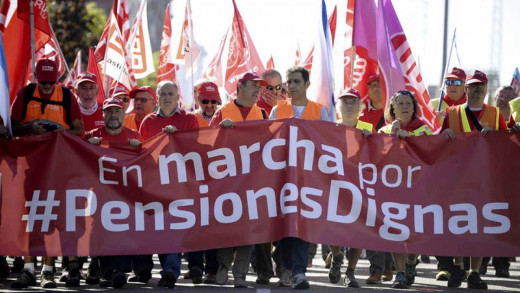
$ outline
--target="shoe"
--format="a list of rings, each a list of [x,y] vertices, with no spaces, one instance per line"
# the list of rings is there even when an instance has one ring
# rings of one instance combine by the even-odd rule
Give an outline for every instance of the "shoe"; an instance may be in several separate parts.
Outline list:
[[[237,288],[248,288],[247,284],[245,280],[246,279],[240,278],[235,278],[234,283],[234,287]]]
[[[421,261],[421,262],[429,264],[430,262],[430,257],[427,255],[421,255],[420,259]]]
[[[20,276],[19,275],[18,279],[11,284],[11,288],[14,289],[21,289],[26,288],[30,286],[36,286],[36,278],[35,274],[34,274],[29,271],[25,269],[23,269]]]
[[[163,273],[161,278],[158,283],[158,286],[164,287],[171,288],[175,287],[175,285],[177,278],[174,273],[173,271],[167,271]]]
[[[405,276],[405,273],[401,271],[398,271],[396,275],[396,277],[393,283],[392,288],[399,289],[409,289],[410,287],[411,286],[407,285],[407,280]]]
[[[57,286],[57,285],[54,279],[54,274],[50,271],[42,270],[41,274],[41,278],[40,283],[41,287],[45,289],[56,288]]]
[[[16,274],[17,273],[22,273],[22,272],[24,269],[24,261],[22,257],[15,257],[13,262],[13,266],[12,267],[11,272]]]
[[[7,262],[6,257],[0,256],[0,278],[8,278],[10,274],[10,271],[9,266]]]
[[[308,282],[306,277],[305,274],[298,274],[293,277],[293,281],[292,288],[295,289],[299,290],[308,289],[310,288],[309,282]]]
[[[381,277],[382,277],[381,273],[374,273],[370,275],[368,279],[367,277],[366,284],[380,284],[381,282]]]
[[[329,271],[329,281],[334,284],[338,283],[340,281],[341,277],[341,263],[343,259],[343,254],[340,253],[340,255],[332,257],[331,265]]]
[[[147,270],[144,270],[136,274],[135,273],[131,275],[128,279],[128,282],[144,283],[145,284],[152,278],[151,271]]]
[[[504,266],[500,267],[496,267],[495,270],[495,276],[505,278],[509,278],[510,276],[509,269],[507,267],[503,267]]]
[[[270,277],[266,276],[268,275],[261,274],[257,276],[256,283],[262,285],[269,285],[270,281]]]
[[[115,271],[112,276],[112,282],[113,288],[117,289],[121,288],[125,285],[127,284],[127,278],[124,272],[117,270],[119,271]]]
[[[227,283],[228,279],[228,268],[222,265],[220,265],[216,275],[216,284],[220,285],[224,285]]]
[[[450,272],[446,271],[439,271],[436,276],[436,280],[441,281],[447,281],[449,280],[451,276]]]
[[[384,273],[383,271],[382,280],[385,281],[392,281],[393,277],[393,273],[391,269],[385,269]]]
[[[202,283],[202,279],[203,273],[200,267],[192,267],[189,271],[189,276],[193,284],[200,284]]]
[[[69,273],[67,268],[64,268],[59,279],[59,282],[66,282],[68,278],[68,273]]]
[[[354,288],[358,288],[360,287],[359,283],[356,279],[355,277],[354,270],[347,269],[346,274],[345,272],[344,285],[346,287]]]
[[[415,277],[417,274],[416,269],[416,265],[412,265],[406,264],[405,277],[407,281],[406,285],[407,284],[409,286],[413,285],[414,281],[415,281]]]
[[[215,274],[208,273],[204,276],[203,281],[203,283],[206,284],[215,284],[216,282],[216,278]]]
[[[482,263],[479,269],[479,274],[483,276],[487,274],[487,262],[486,264]]]
[[[99,265],[97,261],[97,258],[92,258],[88,268],[87,271],[87,275],[85,279],[85,283],[90,285],[99,284],[100,284],[101,275]]]
[[[291,287],[291,276],[292,272],[287,269],[282,267],[281,269],[281,273],[279,278],[278,285],[280,287]]]
[[[332,252],[329,252],[325,260],[325,268],[328,269],[331,267],[332,257]]]
[[[450,288],[457,288],[461,286],[462,282],[465,277],[465,271],[458,266],[454,266],[447,285]]]
[[[65,285],[67,287],[79,287],[80,285],[80,274],[79,265],[78,261],[70,261],[69,264],[69,269],[66,276]]]
[[[99,287],[102,288],[106,288],[114,286],[112,285],[112,281],[108,279],[102,278],[100,278],[99,281]]]
[[[482,289],[487,290],[488,286],[487,285],[481,278],[478,272],[471,272],[468,277],[467,280],[467,287],[471,289]]]

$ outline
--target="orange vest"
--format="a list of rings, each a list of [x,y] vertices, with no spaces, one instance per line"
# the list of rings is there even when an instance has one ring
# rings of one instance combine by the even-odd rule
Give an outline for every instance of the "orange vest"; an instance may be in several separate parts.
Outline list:
[[[221,109],[222,115],[222,120],[226,119],[230,119],[234,122],[240,122],[244,121],[244,120],[238,106],[236,106],[234,102],[230,102],[222,107]],[[253,105],[245,120],[245,121],[256,120],[264,120],[261,109],[257,106]]]
[[[309,100],[302,115],[301,119],[308,120],[320,120],[321,116],[321,104]],[[277,101],[276,117],[277,119],[294,117],[293,107],[290,101],[282,100]]]
[[[44,109],[42,114],[42,103],[34,100],[30,100],[27,106],[26,112],[24,120],[19,123],[23,124],[33,120],[40,119],[44,119],[55,122],[62,125],[66,129],[70,128],[65,119],[66,115],[64,107],[62,105],[52,104],[47,104]],[[52,96],[49,100],[54,102],[61,103],[63,102],[63,89],[59,86],[55,86]],[[37,85],[32,96],[35,98],[41,99]]]
[[[199,128],[201,127],[205,127],[209,126],[209,124],[206,120],[201,113],[197,112],[194,112],[194,113],[198,120]]]
[[[458,105],[460,106],[451,107],[447,109],[449,122],[449,128],[453,130],[454,133],[471,132],[471,127],[469,123],[469,119],[466,114],[465,109],[466,105]],[[481,112],[479,116],[480,117],[476,117],[482,127],[488,126],[495,130],[498,130],[499,124],[499,111],[496,107],[484,104]]]
[[[135,121],[135,113],[131,113],[133,114],[126,115],[123,125],[125,127],[136,131],[140,131],[139,130]]]

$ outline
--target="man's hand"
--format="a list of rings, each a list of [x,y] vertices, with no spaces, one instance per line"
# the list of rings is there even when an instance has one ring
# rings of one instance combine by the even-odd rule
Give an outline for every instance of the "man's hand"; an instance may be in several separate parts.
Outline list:
[[[482,136],[486,136],[486,135],[489,131],[493,131],[493,129],[491,127],[487,126],[485,127],[481,130],[481,132]]]
[[[162,129],[163,131],[167,133],[172,134],[177,131],[177,128],[175,126],[171,125],[167,125],[166,127]]]
[[[130,145],[135,148],[139,147],[141,144],[141,142],[139,140],[135,139],[130,139],[128,140]]]
[[[445,129],[442,133],[442,134],[447,136],[450,140],[453,140],[455,138],[455,134],[454,134],[453,130],[448,128],[449,129]]]
[[[99,145],[101,142],[102,141],[102,137],[92,137],[87,140],[87,141],[92,144],[97,145]]]
[[[221,121],[219,125],[224,127],[227,128],[233,128],[234,124],[234,122],[232,120],[228,119],[223,119],[225,120]]]
[[[516,132],[520,132],[520,122],[517,122],[513,125],[512,130]]]
[[[274,107],[275,106],[277,105],[277,101],[282,99],[283,98],[279,96],[275,94],[274,94],[270,91],[262,91],[262,96],[267,104]]]
[[[364,129],[362,129],[362,133],[364,136],[365,137],[371,136],[373,133],[374,132]]]
[[[43,126],[43,122],[44,120],[37,119],[29,122],[28,121],[28,125],[29,131],[33,134],[40,135],[46,132],[45,128]]]
[[[398,131],[397,129],[396,136],[399,138],[405,138],[411,136],[409,132],[401,129],[399,129]]]

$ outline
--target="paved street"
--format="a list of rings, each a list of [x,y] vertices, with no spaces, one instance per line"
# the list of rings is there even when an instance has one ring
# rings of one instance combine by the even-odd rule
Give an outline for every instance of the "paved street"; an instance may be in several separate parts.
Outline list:
[[[365,280],[368,276],[369,261],[361,259],[356,270],[356,276],[363,288],[358,289],[346,288],[336,284],[330,284],[328,280],[328,271],[325,267],[319,251],[313,261],[313,265],[308,270],[307,274],[312,288],[306,292],[346,292],[360,292],[397,291],[391,288],[392,282],[384,282],[380,285],[366,285]],[[291,292],[291,289],[276,287],[277,278],[273,278],[270,285],[259,285],[255,284],[256,276],[251,270],[246,280],[251,289],[237,289],[233,288],[231,275],[227,286],[207,285],[193,285],[190,280],[179,279],[174,290],[176,292],[256,292],[260,293],[279,292]],[[417,268],[418,274],[415,283],[410,291],[433,292],[445,291],[454,292],[462,292],[477,291],[466,289],[466,283],[459,289],[447,289],[445,281],[435,281],[436,267],[436,259],[430,256],[431,264],[420,263]],[[489,284],[489,291],[498,292],[509,292],[513,291],[520,292],[520,262],[512,262],[510,267],[511,278],[498,278],[494,276],[495,272],[493,266],[489,266],[487,275],[482,278]],[[157,283],[160,277],[159,272],[158,259],[155,258],[156,266],[153,272],[153,279],[145,285],[129,283],[122,289],[118,289],[117,292],[139,292],[153,290],[157,292],[171,291],[171,289],[157,288]],[[81,292],[109,291],[113,289],[101,289],[96,285],[86,286],[82,283],[81,289],[73,289],[65,288],[63,283],[58,283],[58,288],[47,291]],[[13,273],[9,279],[0,281],[0,292],[35,292],[42,291],[41,287],[32,287],[27,290],[20,291],[9,290],[10,284],[16,277]],[[187,265],[183,260],[182,273],[187,272]],[[346,265],[343,265],[342,270],[346,270]]]

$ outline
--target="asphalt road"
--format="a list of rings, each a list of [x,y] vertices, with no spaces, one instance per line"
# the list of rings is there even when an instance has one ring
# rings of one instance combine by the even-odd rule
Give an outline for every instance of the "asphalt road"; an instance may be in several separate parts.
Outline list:
[[[251,269],[246,280],[250,288],[246,289],[239,289],[233,288],[231,275],[227,285],[223,286],[213,285],[193,285],[189,279],[180,278],[174,289],[158,288],[157,283],[160,278],[158,261],[155,257],[156,263],[152,279],[145,285],[133,283],[128,284],[122,289],[117,289],[117,292],[140,292],[153,290],[155,292],[165,292],[169,291],[182,292],[255,292],[261,293],[278,292],[289,292],[293,289],[277,287],[278,278],[272,278],[270,285],[259,285],[255,283],[256,275]],[[328,280],[328,271],[325,267],[319,251],[308,270],[307,275],[310,282],[311,288],[307,292],[351,292],[360,292],[399,291],[391,288],[392,282],[384,282],[379,285],[366,285],[365,281],[369,275],[368,271],[369,263],[366,259],[361,259],[356,270],[356,276],[362,287],[358,289],[346,288],[340,285],[342,281],[338,284],[331,284]],[[415,283],[409,291],[434,292],[444,291],[449,292],[461,292],[478,291],[466,289],[465,281],[459,289],[450,289],[446,287],[447,282],[435,280],[437,262],[434,257],[430,257],[431,264],[421,263],[417,266],[418,275]],[[488,284],[490,292],[520,292],[520,262],[511,262],[510,273],[512,278],[496,278],[493,266],[489,265],[488,272],[483,278]],[[63,283],[58,283],[58,288],[46,291],[79,292],[87,292],[110,291],[115,289],[101,289],[95,285],[84,285],[83,281],[79,289],[65,288]],[[31,287],[26,290],[10,290],[10,283],[17,278],[12,273],[9,279],[0,280],[0,292],[40,292],[44,290],[39,287]],[[182,273],[187,272],[187,264],[183,260]],[[346,270],[346,265],[342,265],[342,271]]]

